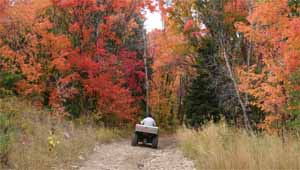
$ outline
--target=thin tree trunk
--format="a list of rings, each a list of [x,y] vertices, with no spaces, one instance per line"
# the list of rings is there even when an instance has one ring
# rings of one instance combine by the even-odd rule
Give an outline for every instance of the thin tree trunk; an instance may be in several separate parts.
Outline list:
[[[247,73],[246,77],[248,83],[249,81],[250,65],[250,64],[252,52],[252,48],[253,46],[251,41],[247,42],[250,43],[247,45],[249,45],[247,49]],[[251,0],[249,0],[248,11],[248,15],[249,17],[252,13],[253,1]],[[250,94],[246,93],[245,98],[245,105],[246,109],[249,109],[249,95]],[[254,26],[252,25],[251,25],[252,27]]]
[[[286,143],[285,130],[286,123],[285,118],[283,113],[281,116],[281,129],[282,143],[285,144]]]
[[[250,66],[250,62],[252,53],[252,44],[253,43],[249,42],[249,47],[247,49],[247,64],[246,62],[247,66],[247,72],[246,77],[247,75],[246,79],[248,83],[249,81]],[[249,109],[249,95],[247,92],[245,95],[245,106],[248,111]]]
[[[180,78],[179,93],[178,107],[178,111],[177,115],[179,119],[181,125],[182,123],[183,125],[183,115],[182,111],[183,112],[182,110],[183,96],[183,78],[181,75]]]
[[[288,115],[286,113],[282,112],[281,115],[281,130],[282,140],[283,144],[286,143],[287,139],[285,135],[286,121],[288,118],[287,119]],[[281,87],[282,93],[285,97],[285,104],[287,107],[288,103],[288,99],[289,101],[285,87],[285,85],[283,81],[281,82],[282,88]]]
[[[144,52],[143,57],[144,61],[145,77],[145,82],[146,96],[146,100],[145,98],[146,104],[146,113],[148,116],[149,112],[149,85],[148,70],[147,55],[147,43],[146,30],[143,31],[144,48]]]
[[[245,127],[246,128],[248,132],[252,133],[252,129],[250,125],[248,116],[247,114],[245,105],[241,98],[240,93],[238,87],[238,86],[234,77],[231,66],[230,65],[229,60],[227,55],[226,50],[222,42],[221,41],[222,46],[221,44],[222,51],[222,55],[224,58],[229,75],[232,82],[233,83],[237,98],[242,109],[244,119],[244,123]]]

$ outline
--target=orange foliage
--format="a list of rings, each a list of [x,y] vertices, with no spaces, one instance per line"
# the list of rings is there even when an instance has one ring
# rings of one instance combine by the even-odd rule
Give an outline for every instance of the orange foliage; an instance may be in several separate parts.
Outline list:
[[[39,92],[43,89],[38,88],[44,88],[44,85],[38,83],[42,75],[42,62],[37,56],[38,52],[36,46],[42,46],[48,50],[52,50],[52,48],[59,51],[56,38],[44,29],[49,27],[47,27],[47,20],[41,20],[37,23],[35,17],[36,12],[43,9],[50,4],[49,1],[43,1],[37,0],[30,3],[25,3],[25,1],[19,3],[17,2],[13,7],[9,7],[5,10],[8,20],[2,25],[4,30],[1,33],[1,37],[8,39],[11,42],[1,47],[1,55],[5,57],[10,61],[7,64],[15,63],[9,67],[15,67],[10,71],[18,71],[22,72],[25,77],[26,81],[19,83],[19,91],[22,91],[26,94],[30,93],[33,91]],[[19,38],[23,37],[27,42],[26,44],[22,43]],[[37,37],[41,36],[46,39],[41,39]],[[31,86],[33,88],[26,88]],[[26,27],[29,30],[25,30]],[[9,47],[13,45],[13,48]],[[28,85],[30,84],[34,86]]]
[[[66,115],[64,103],[71,100],[80,95],[81,99],[90,98],[96,100],[97,108],[101,113],[114,114],[119,118],[128,120],[132,119],[134,114],[138,112],[138,100],[141,100],[142,91],[141,84],[144,78],[143,69],[143,62],[137,57],[137,52],[126,49],[126,44],[122,44],[129,38],[135,38],[140,25],[137,21],[137,15],[142,18],[140,11],[145,5],[153,5],[148,1],[144,5],[143,2],[134,0],[112,0],[108,2],[99,3],[94,0],[26,0],[14,1],[13,5],[9,5],[8,1],[0,0],[0,44],[0,56],[4,59],[0,61],[1,71],[21,75],[22,79],[15,84],[14,90],[21,95],[34,96],[39,104],[43,103],[52,106],[54,115]],[[63,34],[56,33],[54,30],[61,27],[56,21],[55,15],[61,15],[60,18],[66,19],[67,17],[71,18],[68,22]],[[102,14],[98,24],[95,24],[91,17],[97,12],[101,12]],[[108,43],[117,50],[107,50]],[[76,37],[76,43],[69,40]],[[54,14],[48,14],[51,10],[55,10]]]
[[[249,0],[231,0],[227,2],[224,7],[224,10],[226,14],[225,19],[227,23],[232,23],[236,21],[236,19],[243,17],[246,17],[248,14],[248,6],[250,2]]]
[[[279,133],[279,129],[278,128],[274,128],[274,123],[275,123],[281,120],[281,119],[280,115],[267,115],[263,122],[257,125],[258,128],[265,130],[268,134],[275,135]]]
[[[181,79],[191,73],[193,69],[190,66],[190,56],[187,55],[189,50],[190,50],[184,35],[176,30],[176,26],[174,22],[170,20],[166,20],[167,26],[164,31],[156,30],[150,33],[149,38],[149,45],[148,50],[153,61],[152,67],[153,71],[151,84],[150,97],[150,104],[152,111],[156,114],[158,118],[161,123],[166,123],[165,120],[166,119],[173,116],[178,113],[179,101],[180,89],[183,84],[180,84]]]
[[[273,0],[275,1],[257,2],[255,3],[255,7],[253,13],[248,18],[250,25],[242,24],[240,23],[236,25],[239,31],[245,33],[246,38],[255,44],[255,53],[257,57],[258,64],[253,65],[250,69],[250,74],[245,73],[246,67],[239,70],[241,82],[240,89],[242,91],[250,94],[256,98],[257,100],[252,104],[257,106],[266,112],[271,113],[275,116],[279,114],[283,115],[288,114],[289,89],[294,86],[290,81],[291,75],[299,70],[300,66],[300,28],[299,30],[300,20],[298,17],[289,17],[290,9],[288,5],[288,0]]]

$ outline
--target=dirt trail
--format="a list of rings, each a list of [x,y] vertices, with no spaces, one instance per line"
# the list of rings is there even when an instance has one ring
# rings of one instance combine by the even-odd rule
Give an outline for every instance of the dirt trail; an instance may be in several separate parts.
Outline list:
[[[153,149],[149,147],[140,147],[142,146],[134,147],[130,146],[130,142],[128,140],[105,145],[101,145],[95,148],[95,152],[88,157],[87,161],[83,163],[83,165],[79,170],[195,170],[193,162],[185,158],[180,151],[176,148],[176,144],[174,138],[170,137],[165,137],[160,139],[158,149]]]

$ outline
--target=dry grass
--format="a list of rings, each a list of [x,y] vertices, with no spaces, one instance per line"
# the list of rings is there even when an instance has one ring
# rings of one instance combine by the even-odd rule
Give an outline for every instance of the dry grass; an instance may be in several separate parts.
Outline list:
[[[74,162],[78,162],[79,158],[85,157],[92,150],[96,143],[110,142],[120,137],[120,132],[116,130],[100,128],[84,125],[77,125],[71,122],[63,122],[57,123],[57,121],[50,119],[46,110],[38,110],[33,107],[27,102],[14,98],[7,98],[5,99],[0,99],[0,116],[10,115],[8,121],[11,128],[10,133],[10,137],[8,151],[6,156],[8,159],[7,163],[11,169],[22,170],[45,170],[52,169],[55,167],[66,169],[70,169]],[[54,137],[60,143],[54,147],[52,151],[49,151],[49,145],[48,138],[51,134],[49,132],[51,128],[55,128]],[[0,169],[5,167],[0,164]]]
[[[228,169],[233,170],[283,170],[300,169],[300,145],[299,141],[293,140],[290,139],[288,143],[283,145],[280,138],[265,135],[252,137],[248,135],[244,132],[239,130],[229,128],[224,124],[214,125],[210,123],[204,130],[196,132],[196,131],[184,129],[179,131],[177,136],[180,144],[180,147],[187,156],[195,160],[198,168],[207,170],[210,169],[215,170],[220,169],[224,170]]]

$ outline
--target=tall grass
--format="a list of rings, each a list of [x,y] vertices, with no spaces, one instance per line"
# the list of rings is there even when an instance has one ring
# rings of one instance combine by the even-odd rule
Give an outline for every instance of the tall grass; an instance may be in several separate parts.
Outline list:
[[[0,142],[0,169],[33,170],[64,169],[71,169],[71,166],[76,162],[85,157],[94,147],[98,143],[109,142],[120,137],[120,133],[116,130],[100,128],[86,125],[79,125],[73,122],[69,121],[58,122],[50,117],[48,110],[39,110],[29,104],[31,103],[15,98],[0,98],[0,139],[2,139]],[[49,144],[50,130],[54,130],[54,134],[52,135],[58,143],[53,149]]]
[[[176,134],[179,141],[179,146],[187,156],[195,160],[198,169],[213,170],[224,170],[228,169],[233,170],[283,170],[300,169],[300,141],[291,138],[287,143],[283,144],[280,138],[266,135],[256,136],[250,136],[240,130],[230,128],[223,124],[213,125],[215,124],[210,124],[205,129],[198,131],[183,129]]]

